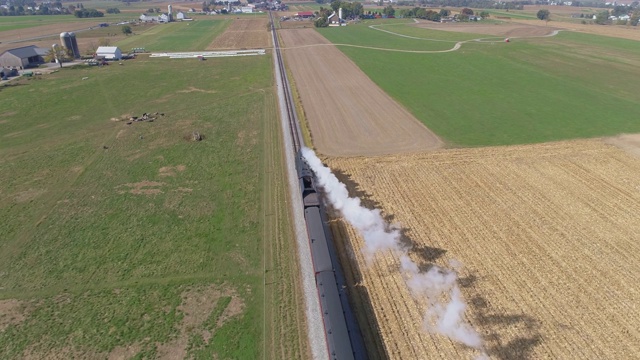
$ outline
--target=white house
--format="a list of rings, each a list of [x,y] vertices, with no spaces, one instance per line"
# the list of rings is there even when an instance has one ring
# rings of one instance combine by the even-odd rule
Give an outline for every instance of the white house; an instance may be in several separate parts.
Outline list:
[[[100,46],[96,51],[96,56],[99,57],[104,57],[104,59],[109,60],[119,60],[122,58],[122,54],[121,50],[117,47],[107,46]]]
[[[253,7],[246,6],[242,6],[244,7],[241,7],[241,12],[244,13],[252,13],[253,11]]]

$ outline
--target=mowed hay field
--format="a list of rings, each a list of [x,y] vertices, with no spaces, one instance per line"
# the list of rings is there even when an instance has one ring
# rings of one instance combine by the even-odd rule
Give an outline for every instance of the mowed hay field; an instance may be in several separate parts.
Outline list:
[[[443,145],[439,138],[419,122],[416,118],[387,95],[374,83],[349,59],[313,29],[287,29],[279,32],[285,46],[284,56],[295,80],[295,84],[304,108],[304,115],[308,122],[315,148],[323,154],[335,156],[364,155],[377,155],[401,151],[408,152],[439,148]]]
[[[268,18],[263,15],[259,18],[255,19],[240,18],[235,20],[225,31],[222,35],[216,37],[212,43],[208,45],[207,50],[224,49],[239,49],[266,48],[271,46],[270,39],[270,34],[268,24]]]
[[[101,67],[77,66],[44,76],[14,80],[0,88],[0,256],[0,359],[195,358],[305,358],[304,316],[299,310],[295,259],[289,233],[282,166],[280,134],[270,56],[212,59],[206,61],[139,58]],[[131,117],[142,117],[143,113],[151,114],[154,122],[129,122]],[[191,141],[194,130],[204,136],[203,141]]]
[[[640,355],[640,332],[637,325],[640,320],[640,292],[637,285],[640,280],[640,158],[598,140],[580,140],[536,145],[449,150],[405,156],[358,158],[326,158],[325,162],[348,187],[351,194],[361,197],[367,206],[381,208],[390,221],[402,227],[405,242],[412,245],[411,258],[426,268],[432,263],[448,267],[450,259],[463,263],[459,281],[468,306],[466,318],[482,335],[490,359],[632,359]],[[479,354],[440,335],[427,334],[421,327],[426,304],[411,297],[400,273],[398,259],[391,253],[379,254],[368,267],[360,251],[364,242],[351,228],[338,219],[332,225],[339,242],[346,248],[343,254],[351,285],[350,291],[359,308],[363,328],[373,328],[366,338],[375,357],[394,359],[464,359]]]

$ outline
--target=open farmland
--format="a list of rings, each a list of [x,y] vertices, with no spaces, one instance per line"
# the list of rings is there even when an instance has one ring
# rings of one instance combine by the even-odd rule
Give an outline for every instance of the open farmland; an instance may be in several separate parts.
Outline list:
[[[265,48],[270,47],[270,34],[268,30],[268,19],[264,16],[256,19],[248,19],[244,18],[235,20],[220,36],[216,37],[212,43],[207,46],[206,50],[229,49],[246,49]]]
[[[203,50],[233,22],[228,20],[200,20],[192,22],[177,22],[156,26],[136,36],[131,36],[119,41],[116,45],[124,49],[139,47],[145,48],[146,51],[152,51],[156,52],[163,51],[194,51]]]
[[[639,311],[640,249],[637,240],[640,233],[640,158],[598,140],[581,140],[536,145],[447,150],[414,155],[360,158],[329,158],[324,160],[348,186],[350,194],[362,197],[366,206],[381,208],[388,219],[402,227],[403,242],[411,246],[410,257],[425,269],[431,264],[449,267],[450,259],[463,263],[459,283],[468,306],[466,314],[468,320],[482,335],[490,359],[635,359],[640,352]],[[370,349],[377,349],[379,357],[394,359],[439,359],[470,358],[478,354],[440,335],[426,333],[421,327],[426,304],[411,297],[400,273],[398,259],[392,253],[378,254],[371,265],[367,265],[361,251],[363,242],[353,229],[336,219],[332,226],[343,247],[353,301],[360,304],[360,320],[374,331],[366,334]],[[632,147],[637,137],[615,139]]]
[[[431,29],[412,29],[407,32],[422,39],[408,38],[385,33],[366,27],[381,22],[369,22],[365,25],[320,29],[321,34],[334,43],[392,49],[397,49],[401,40],[406,50],[424,50],[428,39],[448,38],[447,48],[453,49],[455,44],[453,36],[459,36],[459,50],[440,53],[418,53],[390,51],[349,46],[338,46],[358,67],[389,95],[404,106],[430,129],[452,146],[477,146],[531,143],[640,132],[640,124],[637,120],[635,104],[640,103],[640,95],[631,79],[640,76],[640,42],[564,31],[553,37],[518,38],[507,44],[502,41],[469,41],[469,33],[445,33]],[[416,27],[416,25],[392,25],[378,28],[404,35],[402,27]],[[508,31],[517,31],[513,26]],[[476,38],[487,38],[481,34]]]
[[[286,48],[284,54],[289,67],[291,68],[310,128],[314,145],[321,153],[329,155],[350,155],[381,154],[400,151],[404,152],[439,148],[442,144],[439,139],[366,77],[351,61],[313,29],[288,29],[280,32]]]
[[[2,43],[0,43],[0,53],[10,49],[30,45],[48,48],[54,43],[59,43],[59,34],[62,32],[77,32],[79,46],[88,45],[88,42],[82,42],[83,32],[91,27],[95,27],[100,23],[111,20],[103,18],[84,19],[79,19],[69,15],[61,15],[59,16],[6,16],[0,17],[0,39],[2,39]],[[110,27],[109,30],[117,35],[122,35],[120,27]],[[99,37],[111,37],[103,34]],[[93,39],[96,43],[98,39]]]
[[[191,356],[198,358],[305,358],[304,315],[299,311],[296,266],[285,205],[277,111],[269,55],[208,61],[152,59],[142,56],[118,66],[65,68],[45,77],[15,80],[0,89],[0,210],[0,358],[156,358],[173,359]],[[155,121],[127,123],[132,116],[140,117],[149,112]],[[205,136],[203,141],[190,141],[194,130]]]

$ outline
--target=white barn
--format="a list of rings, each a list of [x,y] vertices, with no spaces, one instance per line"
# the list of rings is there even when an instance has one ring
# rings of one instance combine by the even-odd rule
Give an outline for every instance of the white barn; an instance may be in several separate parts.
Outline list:
[[[107,46],[100,46],[96,51],[96,56],[99,57],[104,57],[104,59],[109,60],[119,60],[122,58],[122,54],[121,50],[117,47]]]
[[[184,12],[178,12],[176,16],[176,19],[182,21],[191,21],[192,19],[187,16],[186,15]]]
[[[170,20],[169,15],[163,13],[157,16],[143,14],[139,17],[140,21],[145,22],[154,22],[165,23],[170,22]]]

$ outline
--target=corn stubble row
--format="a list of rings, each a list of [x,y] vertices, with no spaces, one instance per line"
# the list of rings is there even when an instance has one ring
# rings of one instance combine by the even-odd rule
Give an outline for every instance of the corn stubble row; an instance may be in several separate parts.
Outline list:
[[[640,274],[640,159],[595,139],[538,145],[476,149],[448,150],[424,154],[368,158],[333,158],[324,160],[328,166],[346,173],[351,181],[350,193],[364,192],[366,200],[374,203],[404,229],[413,260],[426,267],[434,263],[446,267],[452,258],[464,264],[459,281],[467,303],[467,319],[483,336],[486,350],[492,359],[627,359],[640,357],[640,293],[638,286]],[[378,348],[391,359],[438,359],[471,358],[479,353],[440,336],[424,332],[422,320],[427,304],[412,298],[398,269],[398,259],[393,253],[379,254],[369,266],[361,252],[363,241],[348,225],[336,220],[333,225],[338,243],[344,247],[343,255],[352,258],[347,270],[354,299],[363,303],[359,309],[361,320],[367,318],[375,330],[366,336],[370,346]]]

